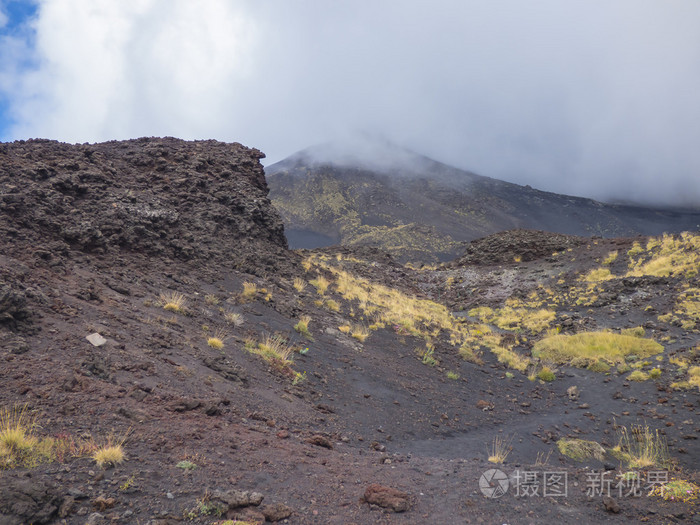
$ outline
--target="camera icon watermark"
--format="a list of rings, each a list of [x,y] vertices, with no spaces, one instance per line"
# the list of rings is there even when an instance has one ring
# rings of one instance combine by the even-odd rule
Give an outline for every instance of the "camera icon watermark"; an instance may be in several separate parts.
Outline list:
[[[506,494],[509,488],[510,484],[508,475],[499,469],[489,469],[482,474],[479,480],[479,487],[483,495],[488,498],[493,499],[499,498]]]
[[[513,472],[511,476],[499,469],[489,469],[482,474],[479,479],[479,488],[483,495],[491,500],[504,496],[510,488],[514,487],[514,496],[519,498],[532,497],[566,497],[568,493],[568,474],[564,471],[525,471],[517,470]]]

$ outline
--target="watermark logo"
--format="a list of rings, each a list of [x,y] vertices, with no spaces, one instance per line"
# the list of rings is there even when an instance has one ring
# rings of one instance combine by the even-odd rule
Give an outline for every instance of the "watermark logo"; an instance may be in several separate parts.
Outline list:
[[[502,471],[498,469],[489,469],[482,474],[479,480],[479,487],[483,495],[488,498],[493,499],[499,498],[506,494],[510,484],[508,476]]]
[[[479,480],[479,487],[482,493],[486,498],[493,499],[500,498],[506,494],[512,485],[512,495],[517,498],[531,498],[535,497],[558,498],[568,498],[569,481],[567,471],[534,471],[516,470],[512,472],[510,476],[500,469],[489,469],[482,474]],[[620,473],[612,471],[586,472],[585,494],[590,497],[603,496],[630,497],[641,497],[645,493],[649,495],[655,494],[663,496],[665,488],[669,481],[668,471],[649,471],[645,472],[631,471]],[[578,487],[579,483],[574,479],[573,486]]]

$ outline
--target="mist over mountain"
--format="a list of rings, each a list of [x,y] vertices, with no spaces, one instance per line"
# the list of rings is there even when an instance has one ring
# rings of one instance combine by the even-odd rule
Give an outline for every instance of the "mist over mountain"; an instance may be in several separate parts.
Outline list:
[[[480,175],[448,165],[382,140],[359,139],[351,142],[328,143],[308,148],[266,168],[271,199],[283,218],[290,247],[310,248],[333,244],[376,246],[393,254],[401,260],[430,261],[450,259],[462,253],[465,242],[500,231],[518,228],[534,229],[573,235],[611,237],[649,235],[700,229],[700,211],[665,208],[654,208],[631,204],[608,204],[590,199],[548,192]]]

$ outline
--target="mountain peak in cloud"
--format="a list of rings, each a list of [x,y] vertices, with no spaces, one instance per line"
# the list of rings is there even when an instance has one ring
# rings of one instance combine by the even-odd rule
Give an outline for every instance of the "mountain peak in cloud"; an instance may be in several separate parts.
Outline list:
[[[419,174],[423,172],[435,170],[436,166],[443,164],[438,161],[401,146],[384,137],[370,134],[359,134],[314,145],[297,152],[278,164],[295,164],[302,163],[309,166],[316,166],[326,164],[344,168],[355,168],[394,174]]]

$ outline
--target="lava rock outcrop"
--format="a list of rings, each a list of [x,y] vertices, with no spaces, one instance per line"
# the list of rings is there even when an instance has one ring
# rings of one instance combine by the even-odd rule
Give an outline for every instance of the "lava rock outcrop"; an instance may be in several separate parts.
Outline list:
[[[117,253],[136,253],[167,260],[214,262],[252,274],[274,270],[288,258],[282,221],[267,197],[268,189],[260,159],[265,157],[262,152],[234,143],[225,143],[212,140],[190,142],[172,138],[141,138],[133,140],[77,145],[47,140],[32,140],[0,144],[0,235],[6,239],[12,250],[31,250],[37,258],[50,265],[72,253],[81,252],[106,258]]]

